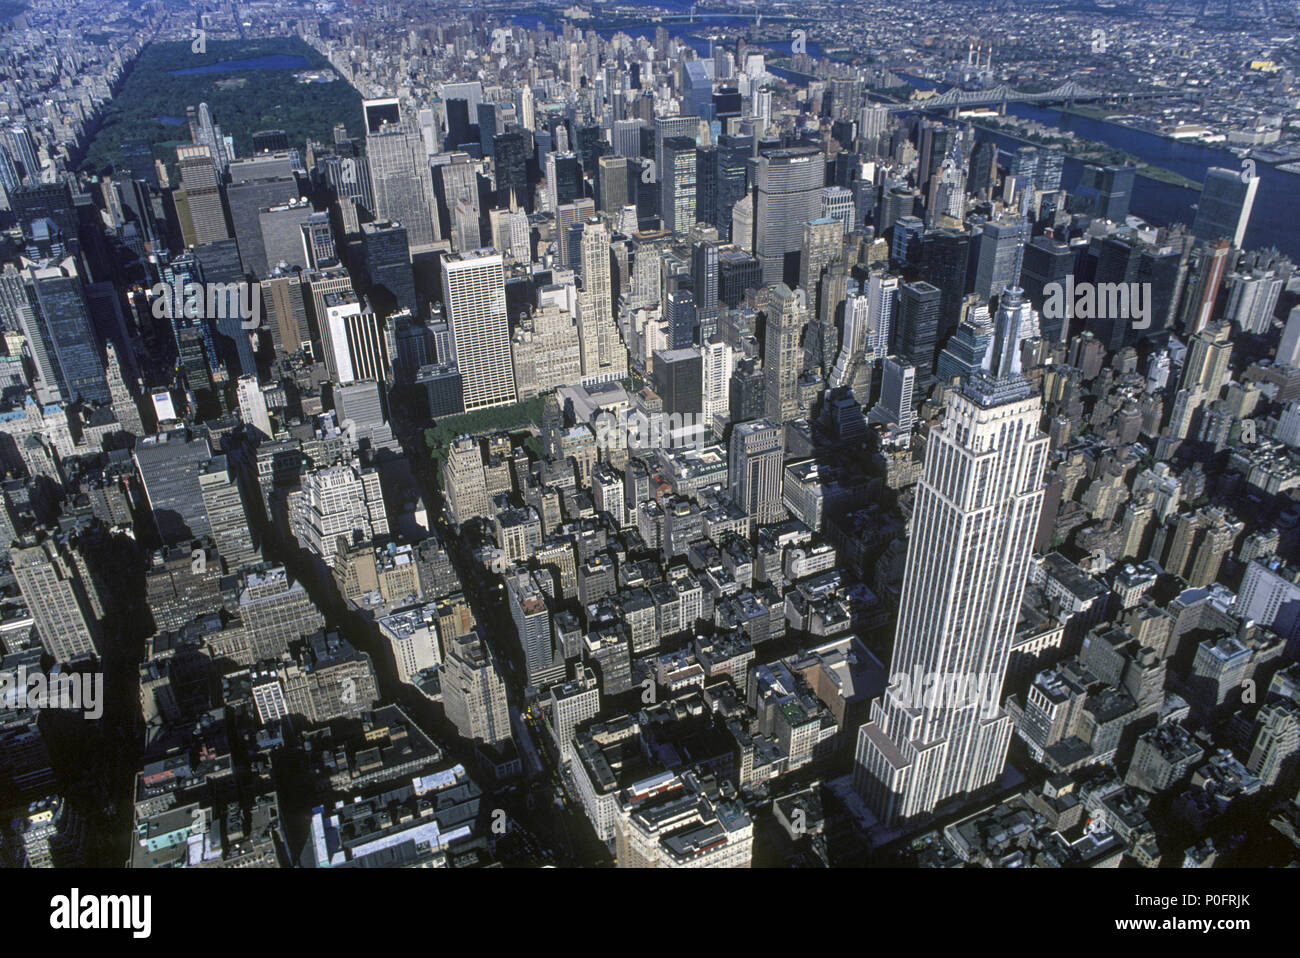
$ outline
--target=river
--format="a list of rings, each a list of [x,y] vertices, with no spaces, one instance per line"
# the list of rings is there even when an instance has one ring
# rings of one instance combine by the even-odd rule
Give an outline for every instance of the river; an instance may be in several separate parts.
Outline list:
[[[1178,141],[1118,124],[1068,113],[1049,106],[1011,102],[1007,107],[1007,113],[1073,132],[1083,138],[1115,147],[1147,162],[1202,183],[1210,167],[1241,169],[1241,160],[1226,149]],[[1300,175],[1288,173],[1261,162],[1256,165],[1260,183],[1243,244],[1248,248],[1274,246],[1300,262]],[[1139,176],[1136,180],[1130,212],[1159,226],[1177,222],[1192,224],[1199,192]],[[1062,187],[1070,191],[1078,185],[1083,163],[1067,156],[1063,169]],[[980,130],[980,136],[993,138],[1002,150],[1010,153],[1023,143],[988,130]],[[942,84],[909,75],[907,81],[921,89],[943,88]]]

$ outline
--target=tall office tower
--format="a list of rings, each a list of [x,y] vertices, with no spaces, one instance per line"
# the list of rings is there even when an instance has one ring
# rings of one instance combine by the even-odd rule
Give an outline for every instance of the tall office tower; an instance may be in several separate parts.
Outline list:
[[[598,162],[598,208],[604,213],[612,217],[628,204],[629,197],[628,186],[628,158],[617,155],[601,156]]]
[[[262,305],[263,325],[269,332],[274,349],[279,353],[288,355],[310,347],[311,333],[304,291],[302,275],[297,272],[276,270],[260,283],[260,300]]]
[[[328,294],[324,297],[325,319],[322,325],[322,333],[328,347],[323,357],[332,380],[341,384],[368,379],[387,381],[389,377],[390,363],[385,339],[378,316],[371,310],[363,306],[354,293],[347,290]]]
[[[941,343],[950,336],[959,322],[963,296],[967,278],[971,239],[970,234],[962,231],[943,229],[928,232],[922,239],[919,277],[940,289],[940,325],[938,339]]]
[[[645,123],[639,119],[618,119],[614,121],[612,136],[615,155],[622,157],[637,157],[641,155],[640,142],[640,132]]]
[[[1023,250],[1028,234],[1025,222],[1017,216],[1005,216],[997,221],[984,223],[976,239],[976,268],[972,290],[983,299],[988,300],[1006,288],[1018,285],[1023,259]]]
[[[814,316],[824,316],[823,301],[824,295],[830,295],[829,290],[823,290],[823,277],[827,268],[833,263],[843,259],[843,231],[838,221],[828,218],[815,218],[806,223],[803,228],[803,239],[801,247],[799,284],[806,292],[810,309]]]
[[[732,209],[730,235],[734,245],[740,249],[750,253],[754,253],[754,218],[753,214],[754,204],[752,195],[747,195],[737,200]],[[763,267],[760,262],[760,272]]]
[[[269,253],[264,237],[261,219],[262,211],[286,206],[298,200],[300,193],[288,152],[233,161],[229,166],[229,181],[224,189],[243,271],[262,278],[278,262],[279,256]],[[310,206],[303,215],[310,216]],[[299,250],[302,243],[295,236]]]
[[[450,254],[443,262],[443,301],[452,333],[457,361],[464,383],[464,406],[466,411],[515,402],[517,398],[511,361],[510,338],[504,284],[504,264],[502,255],[485,250]]]
[[[230,473],[226,455],[222,454],[201,463],[198,472],[199,486],[214,542],[228,572],[260,561],[260,556],[253,544],[246,507],[236,477]]]
[[[239,376],[236,386],[238,406],[241,419],[250,430],[256,430],[259,440],[272,438],[273,433],[265,398],[256,376],[252,375]]]
[[[1209,401],[1217,399],[1228,376],[1228,366],[1232,352],[1231,325],[1221,319],[1211,323],[1193,337],[1189,344],[1180,387],[1187,388],[1198,385],[1204,389]]]
[[[1285,281],[1272,269],[1254,267],[1249,273],[1235,272],[1228,276],[1229,294],[1224,318],[1238,324],[1244,331],[1263,336],[1270,328],[1277,303]]]
[[[460,232],[466,245],[457,248],[464,250],[480,249],[481,243],[478,236],[479,202],[476,165],[468,154],[454,153],[445,158],[449,161],[437,165],[437,187],[435,194],[439,202],[439,216],[451,233]],[[452,234],[452,240],[459,238]]]
[[[825,184],[825,160],[821,151],[811,146],[785,149],[762,150],[757,159],[751,161],[751,174],[754,224],[753,249],[762,266],[764,284],[797,283],[800,276],[800,252],[804,237],[804,225],[820,215],[821,191]]]
[[[732,233],[733,213],[735,205],[747,195],[749,186],[749,160],[752,155],[753,140],[752,136],[738,136],[726,134],[719,137],[717,149],[713,155],[717,166],[714,177],[716,193],[711,207],[715,215],[713,223],[719,230],[720,237],[733,240]],[[745,242],[752,243],[752,237],[746,235]]]
[[[493,137],[493,169],[495,180],[497,202],[502,205],[510,204],[512,192],[518,204],[529,205],[530,197],[527,169],[529,153],[524,134],[520,129],[512,127]]]
[[[372,468],[362,468],[357,460],[326,468],[303,472],[301,488],[290,493],[288,506],[290,530],[300,545],[309,549],[329,566],[334,567],[341,537],[350,545],[388,535],[390,528],[378,471]]]
[[[1064,153],[1060,149],[1051,147],[1040,147],[1038,151],[1038,161],[1033,183],[1035,190],[1051,192],[1060,190],[1064,163]]]
[[[760,264],[753,256],[739,249],[731,248],[723,248],[718,251],[718,303],[734,309],[740,307],[745,297],[746,291],[759,289],[762,285]]]
[[[820,218],[829,218],[838,221],[842,227],[843,233],[846,237],[852,230],[854,223],[854,200],[852,190],[836,186],[824,188],[821,194],[821,201]]]
[[[1122,223],[1128,214],[1136,172],[1136,168],[1131,166],[1105,166],[1085,165],[1075,194],[1081,202],[1081,211],[1096,217]]]
[[[1184,296],[1182,318],[1185,335],[1194,336],[1207,326],[1214,314],[1219,293],[1228,272],[1228,264],[1232,256],[1232,246],[1227,239],[1200,243],[1194,253],[1194,265],[1189,266],[1190,276]]]
[[[1294,782],[1295,769],[1300,762],[1300,706],[1290,699],[1277,699],[1261,706],[1255,720],[1255,732],[1246,766],[1247,770],[1261,780],[1267,788],[1275,785],[1286,776]]]
[[[525,663],[525,680],[530,686],[538,687],[549,683],[563,681],[565,674],[565,658],[551,626],[551,618],[545,592],[535,574],[526,570],[518,570],[506,576],[508,603]]]
[[[980,367],[992,337],[992,323],[987,306],[972,298],[964,306],[964,315],[956,330],[942,350],[936,363],[936,378],[945,385],[957,377],[964,382]]]
[[[1012,730],[1012,720],[998,706],[1043,500],[1042,484],[1049,439],[1038,430],[1042,402],[1020,371],[1019,290],[1004,291],[994,341],[982,369],[950,399],[943,426],[931,433],[913,515],[890,675],[909,677],[872,702],[871,721],[859,731],[855,785],[882,821],[890,825],[929,815],[948,800],[995,783],[1002,770]],[[928,676],[954,675],[986,681],[982,693],[959,702],[918,699],[906,693]]]
[[[206,146],[183,146],[176,148],[181,185],[175,197],[178,215],[185,245],[203,245],[230,237],[221,192],[220,181],[211,150]]]
[[[579,277],[581,268],[580,255],[581,230],[572,230],[575,225],[581,226],[595,214],[595,205],[592,200],[583,198],[568,204],[564,204],[554,211],[556,222],[553,243],[557,261],[561,266],[574,269]]]
[[[693,137],[677,136],[665,138],[662,143],[663,166],[659,167],[661,194],[660,206],[664,223],[664,228],[679,238],[684,236],[696,223],[695,208],[696,178],[695,141]]]
[[[786,516],[782,503],[782,486],[784,443],[784,429],[782,425],[768,418],[735,424],[732,430],[728,455],[728,490],[732,499],[761,526],[780,521]]]
[[[901,281],[898,277],[874,270],[870,275],[863,292],[869,302],[868,323],[864,331],[865,337],[863,347],[867,358],[874,361],[883,358],[891,352],[897,327]]]
[[[767,417],[781,424],[795,420],[800,414],[797,388],[801,365],[800,337],[808,318],[806,297],[800,297],[783,283],[767,288],[760,294],[758,308],[765,316],[763,368],[764,386],[764,409]]]
[[[869,416],[870,421],[885,424],[895,424],[904,432],[910,431],[915,421],[914,402],[915,367],[901,362],[893,357],[886,357],[882,363],[882,383],[879,401],[873,406]]]
[[[303,243],[307,253],[308,267],[316,269],[339,265],[337,246],[329,220],[329,214],[323,211],[311,213],[302,228]]]
[[[954,149],[958,149],[961,141],[961,129],[941,121],[922,118],[918,129],[919,163],[917,173],[918,185],[923,196],[929,196],[931,181],[942,169],[945,160]]]
[[[1216,167],[1208,170],[1198,203],[1197,213],[1191,232],[1197,239],[1212,243],[1226,238],[1237,249],[1241,249],[1260,181],[1258,175],[1243,175],[1243,171]]]
[[[413,252],[422,252],[431,248],[441,238],[432,181],[421,136],[402,115],[398,99],[391,98],[362,101],[366,125],[366,154],[375,204],[374,214],[376,219],[400,222],[407,230],[409,246]]]
[[[582,197],[582,182],[577,155],[570,152],[551,152],[546,155],[546,179],[549,208],[553,213],[562,205],[571,203]]]
[[[394,299],[396,309],[407,309],[413,312],[417,309],[416,292],[406,229],[401,224],[390,222],[370,222],[361,225],[363,261],[367,277],[372,285],[383,287]]]
[[[1060,284],[1063,289],[1067,278],[1073,274],[1074,255],[1067,244],[1045,236],[1037,236],[1025,246],[1021,274],[1021,283],[1026,300],[1041,310],[1047,294],[1044,289],[1053,284]],[[1066,333],[1064,317],[1051,318],[1043,316],[1043,335],[1050,343],[1062,342]]]
[[[715,206],[717,199],[717,145],[697,146],[694,154],[696,158],[695,169],[696,190],[695,195],[695,218],[697,223],[715,225],[718,218]]]
[[[81,579],[68,548],[52,539],[47,539],[38,545],[12,549],[10,553],[14,578],[31,614],[43,648],[58,663],[67,663],[83,657],[98,655],[100,651],[100,630],[85,583]]]
[[[703,363],[701,351],[696,347],[655,350],[653,357],[653,382],[655,390],[663,401],[663,412],[670,414],[700,416],[703,406]]]
[[[894,335],[895,351],[906,363],[915,367],[917,381],[927,385],[933,374],[937,348],[940,317],[941,291],[927,282],[919,281],[913,284],[901,284],[898,297],[898,314]]]
[[[0,146],[5,149],[15,165],[17,174],[23,183],[34,183],[38,182],[41,167],[36,154],[35,143],[29,128],[24,124],[13,124],[0,127]]]
[[[693,288],[689,276],[670,276],[667,281],[667,292],[662,305],[662,315],[667,322],[668,344],[671,349],[687,348],[695,342],[698,323],[698,312]]]
[[[133,456],[160,538],[164,545],[173,545],[210,535],[210,528],[203,504],[198,481],[199,465],[213,456],[205,434],[191,440],[183,428],[144,438],[134,449]]]
[[[105,344],[106,354],[106,380],[112,409],[122,431],[140,438],[145,434],[139,410],[118,358],[116,348],[111,341]]]
[[[993,139],[979,139],[972,153],[970,169],[967,181],[967,188],[971,194],[986,199],[992,196],[997,180],[997,169],[998,147]]]
[[[1295,367],[1300,366],[1300,306],[1295,306],[1289,313],[1275,358],[1277,363]]]
[[[1013,155],[1009,173],[1021,183],[1030,186],[1035,184],[1038,174],[1041,155],[1037,147],[1030,145],[1018,147]]]
[[[720,257],[718,244],[710,240],[702,240],[696,243],[692,251],[691,272],[697,310],[702,311],[717,310],[720,300]]]
[[[918,192],[901,185],[887,185],[883,194],[879,212],[875,218],[876,236],[885,236],[901,218],[914,215],[919,197]]]
[[[24,259],[27,306],[20,305],[18,318],[35,368],[37,394],[45,403],[60,400],[71,402],[77,398],[104,403],[112,402],[99,353],[76,260],[70,257],[60,262],[50,261],[34,264]]]
[[[446,150],[451,151],[469,149],[473,140],[470,121],[471,109],[469,103],[465,99],[452,97],[443,101],[443,105],[447,128],[443,144]]]
[[[890,253],[890,263],[898,267],[919,266],[926,223],[918,216],[902,216],[897,219],[893,226]]]
[[[461,737],[477,744],[493,745],[510,740],[511,730],[506,687],[503,676],[488,645],[475,632],[451,638],[446,643],[446,657],[442,666],[444,690],[444,705],[447,717],[456,727]]]
[[[186,113],[193,142],[209,148],[219,174],[224,174],[233,155],[219,126],[213,121],[210,109],[207,103],[201,102],[196,110],[192,107],[187,108]]]
[[[492,517],[495,513],[486,486],[486,477],[480,444],[468,436],[462,436],[449,444],[443,470],[444,489],[449,512],[454,523],[462,524],[475,517]]]
[[[713,429],[715,435],[721,435],[725,422],[728,418],[730,383],[735,366],[736,352],[721,336],[705,342],[702,348],[703,376],[703,406],[704,426]]]
[[[570,299],[571,287],[543,287],[538,292],[538,308],[525,320],[515,338],[517,357],[525,353],[532,359],[538,392],[543,394],[561,386],[576,384],[582,381],[581,345],[578,326]],[[519,375],[518,357],[516,363],[517,379]]]
[[[610,234],[605,222],[593,218],[585,224],[581,239],[580,253],[582,272],[582,288],[578,298],[579,335],[582,348],[583,383],[619,380],[627,376],[628,356],[620,335],[614,313],[610,261]]]

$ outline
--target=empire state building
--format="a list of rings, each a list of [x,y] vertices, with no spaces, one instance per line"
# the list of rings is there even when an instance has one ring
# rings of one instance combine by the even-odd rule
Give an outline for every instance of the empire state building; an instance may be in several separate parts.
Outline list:
[[[1037,334],[1037,317],[1017,287],[1004,290],[983,366],[952,396],[943,423],[930,434],[911,527],[889,687],[872,705],[870,722],[860,727],[854,784],[886,826],[922,819],[951,799],[972,793],[996,781],[1004,767],[1013,720],[998,706],[1042,504],[1048,438],[1040,432],[1041,400],[1021,371],[1022,341]],[[945,686],[948,694],[929,694]]]

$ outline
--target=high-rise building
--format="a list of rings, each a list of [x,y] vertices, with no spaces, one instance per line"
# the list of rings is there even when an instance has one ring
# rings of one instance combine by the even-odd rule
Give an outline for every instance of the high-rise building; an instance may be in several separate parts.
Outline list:
[[[899,287],[897,317],[894,335],[895,351],[907,364],[915,367],[917,380],[926,383],[933,373],[937,350],[940,319],[941,291],[930,283],[919,281],[911,284],[903,284]]]
[[[70,257],[61,262],[49,261],[37,264],[24,260],[28,304],[19,308],[19,319],[35,366],[38,398],[46,402],[83,400],[107,403],[112,399],[105,376],[105,368],[94,333],[77,260]]]
[[[310,470],[303,474],[300,488],[290,493],[288,503],[290,529],[297,541],[331,567],[335,564],[341,538],[347,544],[370,540],[387,535],[390,529],[378,471],[372,468],[362,468],[357,460],[321,469]]]
[[[549,208],[553,213],[561,206],[582,198],[582,179],[577,155],[570,152],[552,152],[547,154],[545,171]]]
[[[660,169],[661,200],[660,205],[665,229],[681,238],[695,225],[696,175],[696,146],[694,138],[682,136],[666,137],[662,142],[663,165]]]
[[[1048,440],[1038,429],[1042,403],[1020,371],[1019,289],[1002,293],[994,341],[982,370],[950,398],[943,426],[931,432],[913,515],[890,675],[905,677],[872,703],[871,721],[860,729],[854,783],[883,822],[891,824],[923,818],[951,799],[977,791],[995,782],[1002,771],[1013,725],[999,703],[1041,509]],[[942,675],[959,677],[978,694],[919,699],[912,690]]]
[[[782,425],[768,418],[735,424],[732,430],[728,458],[728,490],[732,499],[760,525],[778,522],[785,517],[781,491],[782,485],[784,446],[784,430]]]
[[[1131,197],[1137,169],[1132,166],[1107,166],[1085,165],[1075,194],[1079,201],[1081,212],[1122,224],[1129,213]]]
[[[461,737],[477,744],[492,745],[507,741],[512,737],[505,682],[488,645],[475,633],[448,638],[445,659],[442,666],[444,705],[447,717],[456,727]]]
[[[526,682],[535,687],[563,680],[565,676],[565,659],[552,626],[547,596],[536,573],[520,570],[506,576],[508,604],[524,659]]]
[[[400,223],[386,222],[371,222],[362,224],[362,249],[366,274],[371,284],[382,287],[393,296],[396,308],[415,311],[417,307],[415,286],[406,229]]]
[[[619,155],[601,156],[598,162],[597,190],[598,198],[598,208],[604,213],[610,216],[616,216],[622,208],[628,204],[629,199],[628,180],[629,173],[627,157]]]
[[[870,412],[870,421],[897,425],[901,431],[911,431],[915,418],[913,393],[916,371],[913,366],[903,363],[892,357],[886,357],[882,363],[882,380],[880,398]]]
[[[366,125],[366,154],[374,197],[376,219],[399,222],[405,227],[410,248],[414,253],[430,249],[441,238],[432,181],[421,136],[403,116],[397,98],[362,101]]]
[[[799,417],[798,384],[801,362],[800,338],[808,317],[806,296],[800,297],[784,283],[763,290],[760,307],[766,318],[763,361],[764,395],[764,410],[768,418],[783,424]]]
[[[760,151],[759,157],[751,162],[751,176],[754,226],[753,250],[762,267],[764,284],[797,284],[800,276],[800,256],[806,223],[820,216],[821,194],[826,178],[824,154],[811,146]]]
[[[580,242],[581,279],[582,287],[578,299],[579,334],[582,352],[583,383],[619,380],[627,376],[628,358],[614,315],[611,270],[610,236],[608,225],[602,220],[594,218],[583,224]]]
[[[78,572],[68,547],[52,539],[47,539],[38,545],[10,550],[13,574],[35,624],[37,633],[46,652],[58,663],[65,663],[100,653],[100,629],[86,586]]]
[[[219,178],[212,151],[207,146],[189,145],[176,148],[181,185],[175,198],[183,238],[187,246],[203,245],[230,237]]]
[[[464,407],[466,411],[516,402],[504,281],[504,263],[501,254],[486,250],[450,254],[443,262],[443,300],[455,345],[455,354],[464,385]]]
[[[1226,239],[1239,250],[1242,246],[1260,181],[1259,176],[1242,171],[1215,167],[1209,169],[1198,201],[1197,212],[1191,232],[1199,240],[1210,242]]]
[[[1209,401],[1217,400],[1228,375],[1228,366],[1232,351],[1231,326],[1226,321],[1219,320],[1211,323],[1193,337],[1189,343],[1181,383],[1183,389],[1198,385],[1204,389]]]
[[[200,464],[198,478],[204,507],[218,552],[229,572],[260,561],[260,556],[253,543],[247,511],[237,479],[229,470],[226,454],[222,454]]]
[[[173,545],[209,535],[211,531],[201,493],[198,477],[201,464],[214,455],[205,434],[191,439],[184,429],[176,429],[143,439],[134,449],[133,456],[160,538],[164,545]]]

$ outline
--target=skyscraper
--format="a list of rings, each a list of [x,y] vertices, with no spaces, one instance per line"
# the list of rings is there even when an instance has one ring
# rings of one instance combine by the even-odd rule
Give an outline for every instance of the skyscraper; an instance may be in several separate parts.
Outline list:
[[[430,248],[440,237],[433,186],[422,139],[402,115],[398,99],[392,98],[362,101],[366,125],[366,152],[376,209],[372,211],[376,218],[399,222],[406,228],[411,249],[417,252]]]
[[[186,245],[201,245],[229,238],[231,234],[227,224],[219,179],[212,152],[207,146],[191,145],[176,148],[181,184],[176,200],[182,233]]]
[[[89,596],[67,547],[50,538],[40,544],[11,550],[11,559],[15,580],[33,618],[38,635],[47,653],[59,664],[98,653],[100,635],[98,622],[92,610]]]
[[[1235,248],[1241,249],[1260,181],[1259,176],[1238,170],[1219,168],[1211,168],[1207,171],[1192,229],[1193,236],[1210,243],[1226,238]]]
[[[455,353],[464,384],[464,407],[466,411],[492,406],[512,403],[516,401],[504,283],[504,265],[502,255],[486,250],[450,254],[443,262],[443,299],[455,346]]]
[[[94,335],[76,260],[70,257],[60,262],[50,261],[37,265],[25,261],[28,306],[20,309],[19,319],[32,356],[37,375],[37,393],[46,397],[43,401],[72,401],[79,397],[85,400],[108,403],[112,399],[105,376],[105,367]]]
[[[871,721],[860,729],[854,782],[882,821],[891,825],[927,816],[950,799],[972,793],[998,780],[1012,733],[1012,719],[998,706],[1043,500],[1042,483],[1049,439],[1038,430],[1042,402],[1020,371],[1020,290],[1011,288],[1002,294],[995,336],[981,370],[952,397],[942,426],[931,433],[913,514],[891,671],[892,687],[872,703]],[[960,677],[979,694],[920,698],[913,690],[941,675]]]
[[[610,236],[607,223],[594,217],[583,224],[580,245],[582,287],[578,299],[579,332],[582,354],[583,381],[589,383],[622,379],[627,373],[628,357],[614,317],[610,256]]]
[[[768,418],[737,424],[732,431],[728,456],[728,490],[732,499],[761,525],[779,521],[785,517],[781,491],[783,471],[784,439],[784,427]]]
[[[695,223],[696,177],[696,147],[694,138],[682,136],[664,138],[662,146],[663,165],[660,169],[661,201],[660,207],[663,216],[664,228],[678,237],[684,236]]]
[[[907,363],[915,367],[917,380],[925,384],[933,373],[940,321],[941,291],[923,280],[912,284],[903,284],[900,288],[898,298],[898,315],[895,331],[896,352]]]
[[[785,423],[798,417],[799,409],[797,385],[801,362],[800,337],[808,315],[806,296],[801,297],[784,284],[763,290],[760,306],[766,317],[763,362],[764,392],[764,409],[767,417],[779,423]]]
[[[825,160],[821,151],[812,147],[763,150],[751,166],[754,223],[753,250],[762,267],[764,285],[780,283],[797,284],[800,276],[799,262],[805,224],[820,215],[821,191],[825,184]]]

